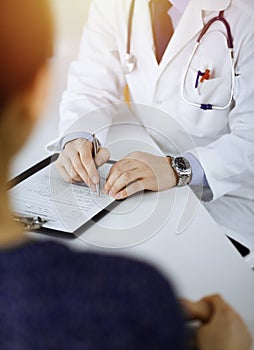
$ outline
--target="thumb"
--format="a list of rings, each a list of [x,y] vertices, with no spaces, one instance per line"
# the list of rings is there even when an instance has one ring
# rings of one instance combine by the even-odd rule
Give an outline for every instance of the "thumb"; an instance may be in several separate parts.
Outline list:
[[[97,166],[98,167],[102,166],[104,164],[109,160],[110,156],[110,154],[107,148],[100,147],[98,152],[95,158],[95,162]]]
[[[195,302],[182,298],[181,300],[180,298],[180,303],[187,319],[188,320],[197,320],[203,322],[207,322],[210,318],[212,313],[211,304],[204,300],[202,300]]]

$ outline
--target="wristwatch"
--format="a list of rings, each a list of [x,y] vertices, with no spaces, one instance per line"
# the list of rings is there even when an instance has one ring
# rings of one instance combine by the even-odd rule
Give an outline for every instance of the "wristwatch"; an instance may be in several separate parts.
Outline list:
[[[192,170],[190,162],[185,158],[181,156],[175,156],[177,157],[171,156],[166,156],[168,157],[173,170],[174,171],[176,176],[177,182],[176,187],[181,187],[185,186],[189,184],[192,178]]]

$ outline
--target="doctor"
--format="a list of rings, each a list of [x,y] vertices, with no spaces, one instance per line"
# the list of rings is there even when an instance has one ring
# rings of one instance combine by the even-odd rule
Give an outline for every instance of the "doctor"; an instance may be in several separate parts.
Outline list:
[[[61,138],[50,147],[62,151],[56,166],[67,181],[84,181],[94,189],[99,180],[96,166],[101,166],[109,157],[108,150],[102,147],[93,162],[91,136],[111,123],[110,114],[98,113],[96,117],[90,111],[106,106],[123,102],[122,92],[127,82],[129,89],[129,94],[138,118],[163,151],[166,157],[160,157],[138,151],[125,157],[112,167],[104,191],[116,198],[124,198],[142,189],[157,191],[177,186],[205,186],[204,204],[218,223],[228,228],[228,234],[250,248],[254,247],[253,219],[254,215],[254,85],[253,79],[254,59],[254,6],[252,0],[196,0],[166,1],[165,10],[158,9],[156,3],[165,1],[133,0],[92,0],[88,22],[85,27],[78,59],[70,67],[67,89],[62,98],[60,124]],[[151,106],[151,114],[140,113],[137,105]],[[177,146],[178,154],[172,151],[164,139],[169,139]],[[215,18],[203,34],[199,37],[205,24]],[[157,111],[164,111],[169,117],[157,117]],[[100,139],[102,146],[105,142],[103,134]],[[163,43],[162,37],[166,37],[165,32],[169,34]],[[191,139],[193,143],[188,142],[184,139]]]

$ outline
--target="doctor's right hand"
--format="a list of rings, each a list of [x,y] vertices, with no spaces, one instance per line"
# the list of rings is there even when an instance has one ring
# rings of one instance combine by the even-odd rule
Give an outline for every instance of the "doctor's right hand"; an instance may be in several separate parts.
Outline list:
[[[97,154],[93,160],[93,143],[83,138],[79,138],[69,142],[65,145],[64,149],[59,156],[56,162],[56,166],[58,171],[65,181],[70,182],[84,182],[95,192],[95,186],[99,181],[99,174],[97,168],[101,166],[108,161],[110,156],[109,151],[105,148],[100,147]]]

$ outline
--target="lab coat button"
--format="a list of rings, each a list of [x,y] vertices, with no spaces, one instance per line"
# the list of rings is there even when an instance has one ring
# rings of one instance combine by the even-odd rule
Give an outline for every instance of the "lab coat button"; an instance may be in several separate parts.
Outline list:
[[[163,104],[162,103],[162,101],[160,100],[156,100],[156,104],[159,105]]]

